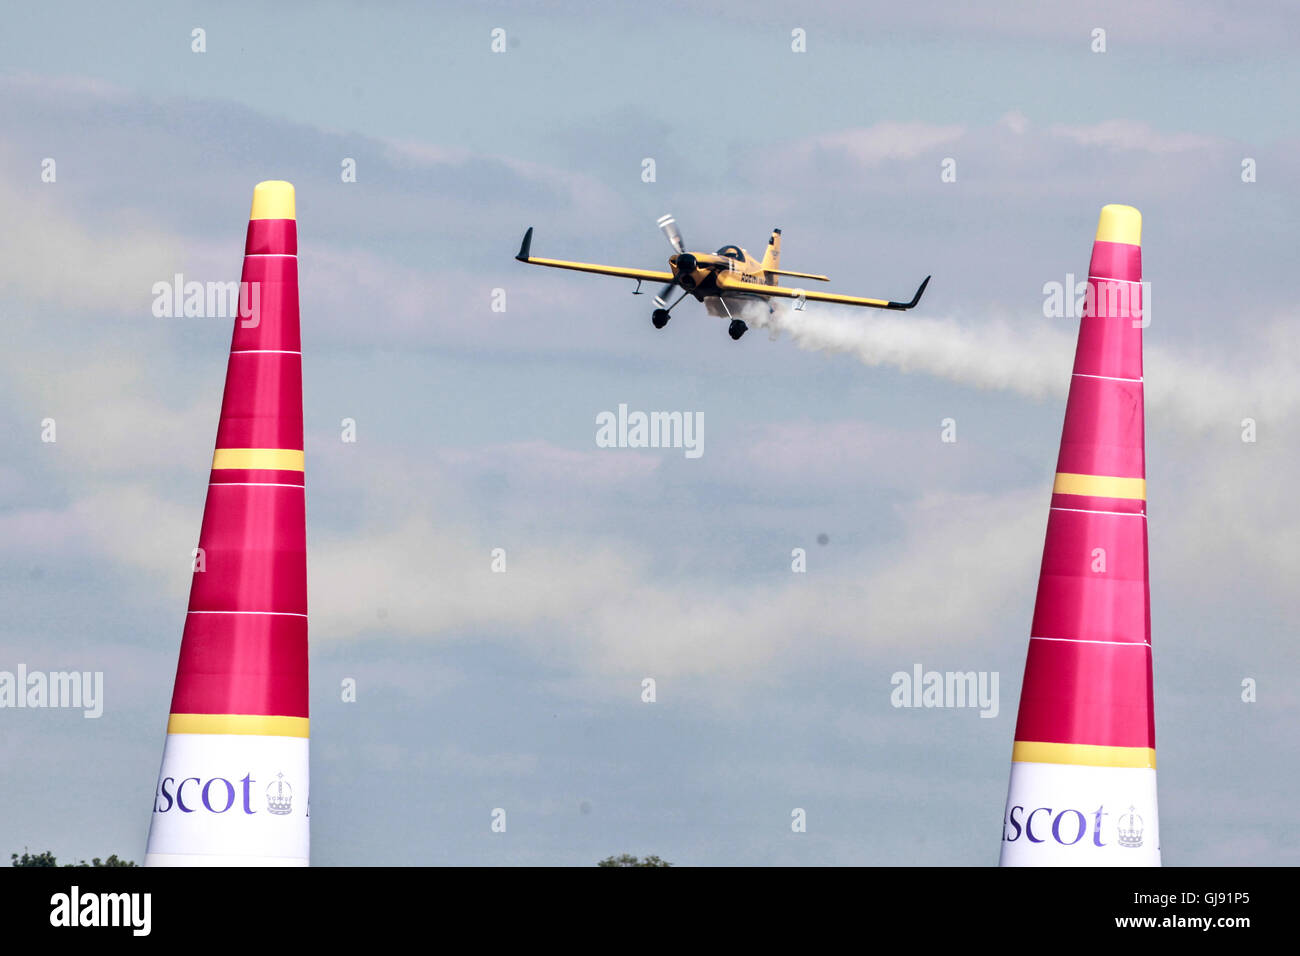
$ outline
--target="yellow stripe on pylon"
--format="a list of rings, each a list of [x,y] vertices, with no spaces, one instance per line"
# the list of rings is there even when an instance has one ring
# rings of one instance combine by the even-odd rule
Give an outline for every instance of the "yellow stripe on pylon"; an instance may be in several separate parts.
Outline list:
[[[173,714],[169,716],[167,733],[172,734],[228,734],[296,737],[309,738],[309,718],[286,716],[263,715],[199,714]]]
[[[267,449],[217,448],[214,453],[212,469],[243,469],[305,471],[304,451],[300,450],[286,449]]]
[[[1062,473],[1057,473],[1054,480],[1053,493],[1101,497],[1146,500],[1145,480],[1141,478],[1133,478]]]
[[[1153,748],[1107,746],[1079,744],[1023,741],[1015,741],[1013,749],[1013,762],[1025,762],[1067,764],[1086,766],[1139,768],[1156,769],[1156,754]]]

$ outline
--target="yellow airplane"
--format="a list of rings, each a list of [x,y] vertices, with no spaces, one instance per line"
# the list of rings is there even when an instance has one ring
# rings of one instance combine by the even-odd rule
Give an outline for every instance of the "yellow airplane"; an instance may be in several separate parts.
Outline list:
[[[662,329],[668,322],[672,309],[689,295],[704,303],[709,315],[730,318],[729,333],[733,340],[739,340],[749,328],[746,322],[733,314],[727,303],[739,306],[746,301],[762,301],[772,310],[772,297],[792,298],[795,310],[801,310],[807,300],[855,306],[907,311],[917,305],[930,279],[924,279],[909,303],[779,287],[778,276],[829,281],[827,276],[780,269],[781,229],[774,228],[761,263],[742,248],[734,245],[723,246],[715,253],[687,252],[673,216],[665,215],[657,221],[676,253],[668,259],[671,272],[648,270],[536,257],[531,256],[533,228],[529,227],[524,236],[516,259],[525,263],[636,279],[637,287],[633,294],[641,294],[641,283],[646,281],[667,283],[654,300],[657,307],[651,316],[654,328]],[[682,288],[682,294],[669,306],[665,301],[675,287]]]

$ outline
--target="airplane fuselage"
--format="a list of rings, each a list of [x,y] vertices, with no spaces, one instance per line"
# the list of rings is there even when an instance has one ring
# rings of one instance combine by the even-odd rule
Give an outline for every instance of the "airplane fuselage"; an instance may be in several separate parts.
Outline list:
[[[720,273],[725,273],[732,279],[751,284],[769,286],[775,284],[775,277],[764,271],[760,263],[739,246],[724,246],[718,253],[687,252],[669,257],[669,265],[680,286],[698,300],[703,301],[708,297],[732,298],[738,295],[733,291],[723,291],[719,289],[717,278]]]

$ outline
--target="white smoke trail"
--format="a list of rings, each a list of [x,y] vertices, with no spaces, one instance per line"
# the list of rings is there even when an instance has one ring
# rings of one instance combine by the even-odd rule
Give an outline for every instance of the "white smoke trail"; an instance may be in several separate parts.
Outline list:
[[[1074,333],[1039,322],[1016,326],[997,320],[978,327],[960,325],[949,319],[920,319],[886,313],[868,316],[815,306],[796,312],[787,302],[780,302],[774,312],[746,317],[751,323],[768,329],[775,338],[786,332],[800,349],[852,354],[869,367],[892,366],[904,372],[922,372],[957,383],[981,388],[1011,390],[1033,397],[1065,394],[1073,357]]]
[[[799,311],[780,301],[772,313],[760,308],[744,314],[749,325],[767,329],[774,340],[784,333],[802,350],[850,354],[869,367],[889,366],[906,373],[920,372],[963,385],[1016,392],[1032,398],[1063,397],[1068,387],[1077,333],[1074,325],[1038,317],[1018,322],[996,319],[976,325],[890,313],[863,315],[820,305]],[[1291,414],[1300,407],[1300,386],[1296,374],[1296,319],[1286,319],[1257,329],[1262,336],[1250,362],[1227,368],[1150,346],[1145,349],[1145,397],[1148,410],[1193,431],[1238,427],[1242,418]]]

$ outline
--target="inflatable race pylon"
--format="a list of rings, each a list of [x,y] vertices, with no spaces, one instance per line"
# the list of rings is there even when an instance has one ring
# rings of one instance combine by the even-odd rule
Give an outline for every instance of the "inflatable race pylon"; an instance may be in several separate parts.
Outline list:
[[[1090,865],[1160,865],[1150,633],[1144,439],[1140,213],[1130,206],[1108,205],[1102,209],[1093,249],[1050,509],[1015,736],[999,863],[1005,866]]]
[[[308,666],[302,384],[294,187],[287,182],[269,181],[255,186],[247,235],[240,293],[212,465],[145,860],[146,865],[308,865],[309,859]]]

